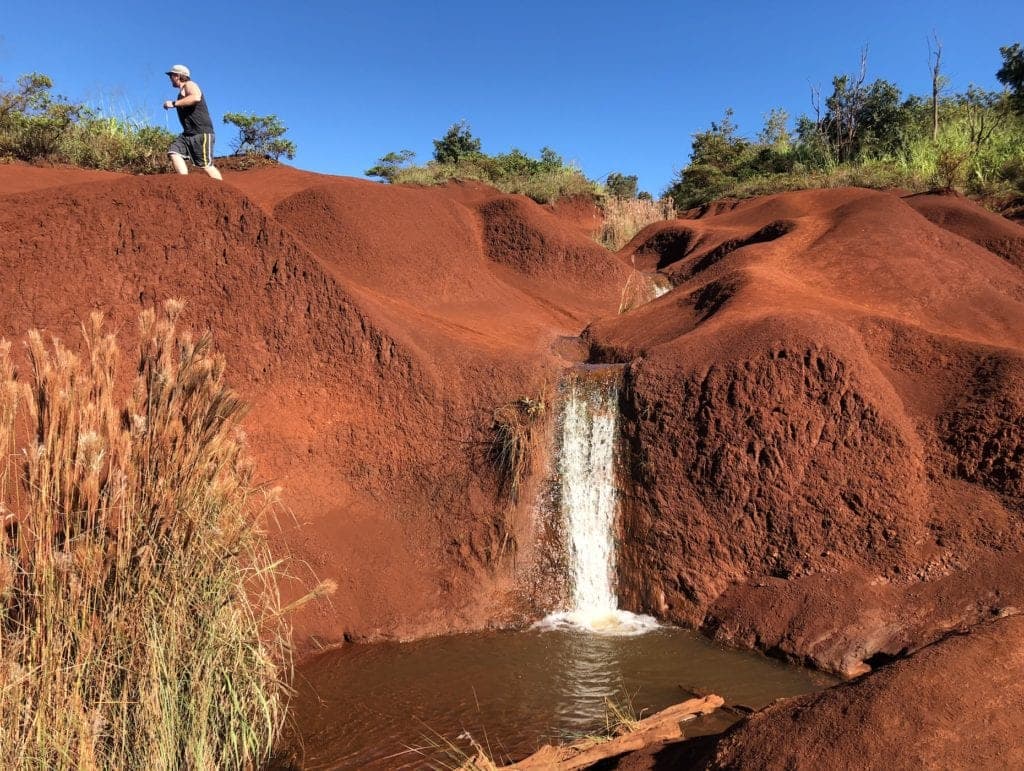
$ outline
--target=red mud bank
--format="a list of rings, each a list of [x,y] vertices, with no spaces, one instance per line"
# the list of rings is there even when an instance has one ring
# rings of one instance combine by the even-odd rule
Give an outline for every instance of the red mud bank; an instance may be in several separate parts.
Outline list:
[[[603,361],[629,361],[626,403],[631,487],[626,494],[620,592],[628,607],[701,627],[720,640],[760,648],[849,676],[928,644],[950,628],[965,628],[1012,605],[1024,607],[1024,578],[1016,559],[1024,547],[1024,317],[1023,229],[960,199],[934,196],[905,199],[882,192],[848,189],[790,193],[744,202],[710,216],[650,226],[621,255],[641,268],[669,275],[674,291],[621,317],[599,320],[587,330],[592,349]]]
[[[578,230],[530,201],[474,185],[434,189],[403,188],[278,168],[231,174],[227,185],[217,185],[199,175],[142,177],[0,165],[0,255],[8,289],[0,310],[0,327],[7,338],[21,338],[29,327],[41,328],[75,344],[81,319],[100,307],[130,345],[134,318],[141,309],[175,296],[187,302],[186,321],[197,329],[209,328],[227,358],[230,380],[252,406],[246,428],[263,479],[284,489],[277,549],[292,556],[291,570],[307,588],[318,579],[333,579],[339,588],[332,598],[306,606],[294,621],[298,650],[349,639],[407,637],[476,628],[537,615],[561,578],[540,566],[531,501],[508,513],[485,455],[493,410],[523,396],[546,395],[566,364],[550,348],[561,336],[576,335],[594,318],[614,312],[629,269]]]
[[[419,636],[524,621],[548,610],[565,582],[545,544],[536,502],[548,472],[542,457],[516,508],[508,511],[485,456],[492,411],[523,396],[554,400],[556,384],[581,330],[592,362],[625,362],[619,595],[623,607],[703,629],[714,637],[850,676],[899,660],[837,694],[901,687],[904,670],[926,685],[943,657],[982,655],[1020,625],[1009,619],[978,626],[1024,607],[1024,230],[956,196],[901,196],[858,189],[795,192],[714,207],[703,216],[652,225],[614,256],[588,238],[592,214],[579,204],[552,210],[474,183],[422,190],[319,175],[282,167],[230,173],[222,186],[198,175],[147,177],[0,165],[0,257],[7,280],[0,327],[9,339],[38,326],[73,342],[88,310],[102,307],[128,340],[137,311],[171,297],[183,298],[193,327],[212,329],[235,385],[253,407],[246,427],[264,479],[282,486],[288,511],[274,535],[277,549],[293,556],[294,594],[317,579],[334,579],[338,593],[304,608],[294,622],[299,652],[348,639]],[[618,315],[622,292],[638,270],[672,284],[667,295]],[[828,695],[786,708],[827,720],[843,697]],[[978,628],[975,633],[936,644],[951,632]]]
[[[746,718],[723,735],[652,747],[618,759],[613,767],[623,771],[658,769],[763,769],[767,770],[860,769],[986,768],[1001,769],[1024,767],[1024,747],[1019,738],[1024,709],[1024,618],[1018,616],[981,624],[968,633],[952,635],[908,658],[892,663],[865,677],[816,694],[782,700]]]

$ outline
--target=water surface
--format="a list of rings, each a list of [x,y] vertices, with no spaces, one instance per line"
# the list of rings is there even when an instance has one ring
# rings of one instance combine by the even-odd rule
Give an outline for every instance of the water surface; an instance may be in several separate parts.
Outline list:
[[[725,649],[690,631],[664,627],[640,636],[605,636],[569,630],[496,632],[429,639],[415,642],[351,645],[322,655],[299,668],[296,678],[297,695],[293,705],[294,724],[304,746],[301,767],[312,769],[354,769],[449,768],[458,765],[458,752],[472,754],[471,737],[498,760],[520,759],[545,743],[593,733],[604,728],[609,701],[629,706],[640,718],[690,697],[692,691],[718,693],[730,703],[759,708],[774,699],[824,688],[834,681],[819,674],[786,665],[754,653]],[[722,729],[726,714],[691,725],[688,733]]]

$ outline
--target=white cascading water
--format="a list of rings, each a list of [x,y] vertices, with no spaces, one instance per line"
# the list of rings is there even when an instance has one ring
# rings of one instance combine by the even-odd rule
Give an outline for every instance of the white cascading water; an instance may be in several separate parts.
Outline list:
[[[571,611],[551,615],[540,624],[545,627],[570,626],[608,634],[639,634],[658,626],[654,619],[619,610],[614,586],[616,573],[615,530],[618,505],[615,452],[618,423],[618,369],[610,369],[605,376],[573,377],[565,387],[559,459],[559,472],[561,480],[561,512],[564,519],[572,584]]]
[[[615,570],[614,531],[617,500],[614,448],[617,425],[616,389],[600,382],[591,388],[575,380],[568,389],[564,406],[560,463],[562,512],[567,524],[569,556],[573,572],[573,610],[591,616],[608,616],[618,608],[613,586]]]

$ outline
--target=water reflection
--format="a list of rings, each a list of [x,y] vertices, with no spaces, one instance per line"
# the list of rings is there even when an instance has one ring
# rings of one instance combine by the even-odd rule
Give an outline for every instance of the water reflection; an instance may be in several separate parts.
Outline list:
[[[518,759],[548,741],[594,731],[604,725],[608,699],[646,715],[689,697],[689,689],[709,689],[734,702],[758,707],[780,696],[795,695],[825,686],[830,680],[756,655],[721,648],[690,632],[664,627],[640,636],[603,636],[574,631],[491,633],[441,638],[406,644],[353,645],[324,655],[300,668],[297,674],[293,741],[304,746],[302,765],[306,768],[414,768],[450,766],[454,750],[473,753],[469,736],[500,760]]]
[[[609,701],[614,701],[622,686],[622,662],[620,658],[621,647],[612,638],[575,632],[566,634],[564,645],[560,648],[561,657],[556,666],[556,679],[554,712],[558,717],[559,724],[582,733],[593,726],[596,719],[603,715]]]

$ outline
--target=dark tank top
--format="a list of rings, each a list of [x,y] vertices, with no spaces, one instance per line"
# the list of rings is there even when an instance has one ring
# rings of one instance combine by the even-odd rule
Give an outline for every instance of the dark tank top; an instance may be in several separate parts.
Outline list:
[[[209,134],[215,133],[213,125],[204,96],[197,103],[183,107],[176,107],[179,120],[182,126],[184,135]]]

